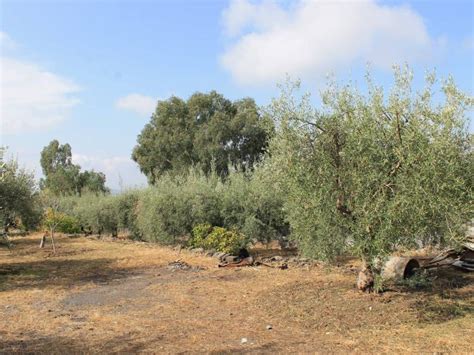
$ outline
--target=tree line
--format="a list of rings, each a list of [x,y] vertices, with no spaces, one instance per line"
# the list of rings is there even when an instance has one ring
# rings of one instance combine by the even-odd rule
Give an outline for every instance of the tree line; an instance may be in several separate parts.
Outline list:
[[[116,234],[118,230],[127,230],[136,238],[168,244],[186,243],[197,226],[220,227],[240,233],[246,241],[291,240],[305,256],[325,260],[348,253],[358,256],[369,271],[377,272],[374,262],[398,249],[430,245],[457,245],[463,241],[465,223],[473,218],[473,138],[468,129],[469,115],[474,99],[459,90],[451,78],[439,82],[433,74],[427,76],[423,90],[414,90],[410,68],[399,68],[395,71],[393,88],[387,92],[368,76],[367,89],[363,92],[353,87],[330,83],[321,96],[321,105],[316,108],[309,94],[301,94],[298,82],[288,82],[281,87],[281,94],[266,107],[258,107],[251,98],[232,101],[215,92],[194,94],[187,101],[175,96],[158,103],[156,109],[138,137],[132,156],[148,179],[150,187],[112,197],[105,185],[105,176],[97,171],[83,171],[71,162],[71,146],[53,141],[42,151],[41,160],[44,176],[37,191],[31,175],[17,167],[15,162],[2,160],[2,219],[19,219],[25,226],[34,224],[32,200],[48,192],[60,200],[61,209],[76,219],[78,228]]]

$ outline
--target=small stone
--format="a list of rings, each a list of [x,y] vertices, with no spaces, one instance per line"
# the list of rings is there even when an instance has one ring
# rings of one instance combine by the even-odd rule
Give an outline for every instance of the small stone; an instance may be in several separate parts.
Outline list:
[[[272,324],[271,326],[270,324],[266,326],[267,331],[268,330],[272,330]]]
[[[283,257],[278,255],[274,256],[271,258],[271,261],[279,261],[283,260]]]
[[[248,339],[246,338],[242,338],[241,340],[241,344],[246,344],[248,341]]]

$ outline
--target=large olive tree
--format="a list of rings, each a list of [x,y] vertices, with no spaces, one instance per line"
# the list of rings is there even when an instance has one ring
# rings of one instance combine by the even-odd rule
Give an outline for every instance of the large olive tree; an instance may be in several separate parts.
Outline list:
[[[368,75],[368,90],[364,93],[350,86],[339,87],[332,83],[322,95],[322,106],[319,110],[313,106],[309,95],[297,96],[297,85],[284,86],[280,97],[274,100],[269,110],[278,123],[278,130],[270,146],[271,159],[268,169],[285,196],[285,204],[293,236],[304,253],[317,258],[328,259],[349,250],[358,255],[371,271],[374,258],[383,256],[400,247],[414,247],[422,244],[455,245],[463,241],[465,224],[473,217],[473,177],[474,165],[472,139],[468,131],[467,111],[472,108],[473,99],[460,92],[451,79],[444,81],[438,91],[434,75],[427,75],[425,88],[415,93],[412,89],[412,74],[408,68],[396,68],[394,88],[388,93],[374,84]]]

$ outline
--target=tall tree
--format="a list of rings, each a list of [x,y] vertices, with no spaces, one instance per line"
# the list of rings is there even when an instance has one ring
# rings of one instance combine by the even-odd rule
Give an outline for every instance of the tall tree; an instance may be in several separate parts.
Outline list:
[[[104,194],[110,192],[108,188],[105,186],[106,178],[105,174],[101,172],[96,172],[92,170],[90,171],[86,170],[86,171],[80,173],[79,178],[79,192],[82,193],[87,192],[98,193],[102,193]]]
[[[186,101],[176,97],[172,97],[165,101],[160,101],[150,121],[143,129],[137,140],[137,145],[134,149],[132,157],[138,164],[152,185],[163,173],[170,171],[177,173],[184,173],[192,166],[199,166],[207,173],[214,167],[220,175],[227,175],[229,163],[236,168],[250,169],[261,157],[266,150],[269,134],[273,128],[273,124],[271,120],[260,115],[254,100],[248,98],[236,102],[232,102],[213,90],[209,93],[195,93]]]
[[[89,171],[81,172],[80,166],[72,163],[72,151],[71,147],[68,143],[61,145],[57,140],[53,140],[42,150],[40,163],[45,177],[40,180],[40,187],[42,190],[46,189],[56,195],[65,195],[80,194],[85,191],[97,193],[106,193],[109,191],[105,185],[105,175],[99,172]]]

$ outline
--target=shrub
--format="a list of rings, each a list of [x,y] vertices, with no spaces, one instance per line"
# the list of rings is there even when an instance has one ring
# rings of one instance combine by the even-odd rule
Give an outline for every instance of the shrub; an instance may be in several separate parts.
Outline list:
[[[80,232],[80,225],[77,219],[71,216],[67,215],[63,215],[63,216],[60,223],[57,228],[58,233],[59,232],[66,233],[71,233],[71,234]]]
[[[163,176],[155,185],[141,192],[137,207],[137,222],[138,228],[144,240],[153,241],[165,244],[172,244],[182,240],[191,234],[193,226],[201,223],[220,224],[220,203],[217,188],[221,181],[215,176],[208,177],[192,170],[188,176],[180,177]]]
[[[192,236],[188,242],[188,245],[195,248],[204,247],[205,241],[205,240],[211,232],[212,232],[213,228],[210,224],[205,223],[197,225],[193,228],[192,232]]]
[[[93,194],[82,195],[79,199],[78,197],[74,207],[73,212],[76,217],[79,221],[84,230],[88,230],[92,233],[99,233],[102,229],[100,221],[101,197]]]
[[[289,232],[289,227],[285,220],[283,208],[283,200],[281,194],[275,193],[270,179],[266,179],[259,169],[252,174],[254,175],[247,175],[243,173],[234,173],[230,175],[221,190],[220,195],[222,202],[221,214],[223,223],[221,224],[228,229],[235,229],[240,231],[251,239],[263,242],[267,242],[273,239],[283,239]]]
[[[119,230],[123,230],[128,232],[134,239],[141,239],[141,235],[137,223],[137,217],[136,210],[139,199],[139,192],[134,190],[130,190],[123,193],[115,197],[117,200],[117,225]]]
[[[221,227],[213,227],[208,224],[201,224],[193,228],[193,235],[188,244],[194,247],[199,247],[210,250],[213,250],[226,253],[235,254],[242,248],[245,247],[248,242],[244,235],[235,231],[231,231]]]

